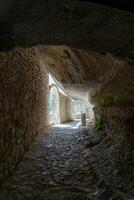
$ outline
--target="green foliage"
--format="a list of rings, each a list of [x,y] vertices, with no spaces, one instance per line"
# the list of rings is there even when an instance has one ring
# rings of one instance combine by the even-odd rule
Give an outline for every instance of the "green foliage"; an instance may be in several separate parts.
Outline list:
[[[102,120],[101,119],[97,119],[94,126],[94,130],[98,132],[99,131],[101,131],[103,127],[102,124]]]

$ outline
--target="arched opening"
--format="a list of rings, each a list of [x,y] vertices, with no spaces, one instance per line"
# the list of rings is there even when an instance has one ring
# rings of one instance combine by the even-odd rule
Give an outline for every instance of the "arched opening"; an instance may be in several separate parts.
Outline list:
[[[60,119],[59,104],[59,92],[57,87],[55,87],[57,86],[53,84],[50,86],[49,95],[49,124],[56,124],[60,123]]]

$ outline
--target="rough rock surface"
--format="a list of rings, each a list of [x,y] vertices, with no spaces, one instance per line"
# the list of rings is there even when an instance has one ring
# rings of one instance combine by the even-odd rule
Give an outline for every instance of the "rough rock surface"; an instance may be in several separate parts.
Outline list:
[[[37,134],[41,132],[47,124],[47,77],[45,69],[40,67],[40,64],[38,59],[37,54],[34,49],[30,48],[26,49],[20,48],[15,49],[5,53],[0,53],[0,78],[1,82],[0,87],[0,179],[2,183],[1,178],[7,175],[12,172],[16,165],[22,158],[24,153],[29,147],[29,146]]]
[[[36,48],[41,60],[42,64],[46,66],[48,71],[52,73],[60,83],[62,83],[66,91],[71,97],[89,101],[94,105],[98,104],[99,101],[104,98],[111,97],[117,102],[118,100],[118,106],[133,106],[134,104],[134,94],[133,90],[134,86],[134,70],[133,66],[126,61],[124,63],[123,59],[119,59],[115,57],[109,53],[103,55],[99,53],[91,52],[87,50],[83,49],[78,49],[69,47],[64,45],[58,46],[50,46],[38,45]],[[122,102],[126,104],[122,105]]]
[[[108,200],[132,200],[134,197],[134,177],[132,151],[128,147],[124,149],[117,145],[113,144],[108,145],[103,142],[104,135],[95,135],[91,130],[85,129],[75,129],[74,123],[70,128],[52,128],[39,136],[38,137],[31,147],[29,152],[25,156],[23,160],[13,175],[6,180],[3,186],[0,190],[0,199],[3,200],[7,199],[14,200],[31,200],[35,199],[42,200]],[[97,140],[102,136],[102,142],[89,147],[87,145],[88,142]],[[129,163],[123,163],[124,155],[129,159]],[[124,166],[128,167],[127,171],[122,171],[126,169],[119,166],[125,167]]]
[[[22,0],[24,1],[10,0],[4,1],[2,0],[0,6],[0,20],[1,24],[0,35],[0,50],[8,49],[17,45],[22,46],[29,46],[37,44],[52,44],[50,45],[59,44],[65,44],[69,46],[77,47],[82,48],[86,48],[90,50],[102,53],[109,52],[119,56],[123,58],[128,57],[133,60],[134,52],[133,53],[134,41],[134,14],[126,11],[123,11],[113,8],[80,1],[72,0],[74,1],[66,0],[51,0],[47,1],[41,0],[37,1],[33,0]]]
[[[101,108],[99,112],[101,116],[101,118],[103,122],[103,128],[104,128],[108,138],[112,141],[113,141],[117,144],[119,143],[123,145],[123,146],[130,145],[134,146],[134,133],[133,135],[134,125],[133,123],[134,119],[134,110],[131,108],[123,107],[125,108],[117,107],[104,107],[106,108]]]

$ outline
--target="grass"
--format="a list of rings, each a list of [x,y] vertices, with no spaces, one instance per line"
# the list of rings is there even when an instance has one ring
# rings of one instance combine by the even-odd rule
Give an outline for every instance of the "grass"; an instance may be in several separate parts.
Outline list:
[[[101,119],[97,119],[93,128],[94,128],[95,132],[96,130],[97,132],[102,130],[103,129],[102,120]]]

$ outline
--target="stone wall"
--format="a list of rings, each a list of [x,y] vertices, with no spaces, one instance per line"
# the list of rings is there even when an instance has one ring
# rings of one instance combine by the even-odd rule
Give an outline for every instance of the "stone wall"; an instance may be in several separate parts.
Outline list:
[[[65,121],[65,99],[66,97],[64,95],[60,94],[60,103],[59,101],[60,107],[60,123],[66,122]]]
[[[62,123],[72,120],[71,103],[71,100],[69,98],[62,94],[60,94],[60,123]]]
[[[68,121],[72,120],[72,103],[70,99],[70,98],[67,97],[66,100],[66,106],[65,104],[66,112],[66,121]]]
[[[37,134],[43,131],[47,123],[47,76],[46,72],[44,68],[40,67],[38,58],[37,54],[33,48],[25,48],[27,49],[20,48],[16,48],[9,52],[4,53],[0,53],[0,81],[1,79],[0,88],[0,177],[9,175],[16,166],[21,160],[25,151],[28,150],[29,146]]]

